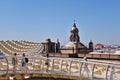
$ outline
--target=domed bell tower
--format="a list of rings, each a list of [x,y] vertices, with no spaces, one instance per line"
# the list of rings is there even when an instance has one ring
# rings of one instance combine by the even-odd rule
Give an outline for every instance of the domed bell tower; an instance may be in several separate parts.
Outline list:
[[[77,28],[75,23],[74,23],[72,28],[70,32],[71,33],[70,36],[69,41],[72,42],[80,42],[79,36],[79,32],[78,28]]]

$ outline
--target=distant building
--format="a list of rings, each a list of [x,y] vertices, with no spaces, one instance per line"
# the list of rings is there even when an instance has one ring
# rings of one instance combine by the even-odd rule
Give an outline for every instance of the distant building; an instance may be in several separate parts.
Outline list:
[[[90,40],[89,47],[88,49],[82,42],[81,44],[80,40],[79,31],[75,23],[74,23],[70,31],[70,33],[69,42],[62,48],[60,50],[62,54],[78,54],[82,53],[85,54],[93,51],[93,42],[91,41]]]
[[[44,52],[47,53],[58,53],[59,52],[60,44],[58,39],[56,44],[56,42],[53,42],[49,39],[47,39],[43,42],[42,43],[44,46]]]
[[[82,54],[80,53],[86,54],[93,51],[93,43],[91,40],[88,45],[89,45],[89,48],[88,48],[82,43],[80,41],[79,31],[78,28],[77,28],[75,23],[74,23],[70,31],[70,34],[69,41],[65,46],[61,47],[60,48],[60,43],[58,39],[56,43],[51,41],[50,39],[47,39],[43,42],[42,43],[44,46],[44,51],[48,53],[58,53],[70,55],[71,54]]]
[[[99,50],[104,48],[104,45],[99,43],[100,44],[96,44],[95,46],[95,50]]]

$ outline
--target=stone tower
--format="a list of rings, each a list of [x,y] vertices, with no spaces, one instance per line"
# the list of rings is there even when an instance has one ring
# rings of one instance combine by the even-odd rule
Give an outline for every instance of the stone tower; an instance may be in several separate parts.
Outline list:
[[[78,28],[77,28],[75,23],[74,23],[70,32],[71,33],[70,36],[69,41],[72,42],[80,42],[79,36],[79,32]]]

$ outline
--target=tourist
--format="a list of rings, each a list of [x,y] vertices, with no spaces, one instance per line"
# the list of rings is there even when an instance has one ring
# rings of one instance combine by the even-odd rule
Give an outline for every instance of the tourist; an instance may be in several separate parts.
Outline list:
[[[4,55],[3,52],[0,51],[0,56],[3,56]]]
[[[0,51],[0,59],[1,59],[5,58],[2,56],[4,56],[3,52]]]
[[[13,71],[14,74],[16,74],[16,69],[18,62],[17,55],[16,57],[17,53],[14,53],[14,57],[13,55],[12,59]]]
[[[45,57],[45,54],[43,50],[41,56],[44,57]]]
[[[47,59],[49,56],[48,52],[46,55]]]
[[[25,60],[25,53],[23,53],[22,62],[21,60],[22,68],[22,72],[25,73],[27,72],[26,68],[28,68],[26,66],[27,64]]]
[[[89,77],[89,73],[88,75],[89,72],[87,60],[87,57],[84,57],[84,65],[83,63],[84,68],[83,73],[86,72],[87,73],[87,77]],[[86,75],[85,74],[85,76],[86,76]]]
[[[48,72],[49,66],[49,61],[48,57],[49,59],[49,54],[47,52],[46,56],[47,58],[45,62],[46,68],[46,72]]]

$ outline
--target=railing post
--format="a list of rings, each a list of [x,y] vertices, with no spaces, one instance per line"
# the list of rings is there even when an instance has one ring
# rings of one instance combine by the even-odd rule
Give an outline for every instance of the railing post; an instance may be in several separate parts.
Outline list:
[[[42,68],[41,69],[42,64],[42,59],[40,57],[40,71]]]
[[[61,60],[60,65],[60,70],[62,74],[62,70],[63,60]]]
[[[109,64],[106,69],[106,79],[104,80],[108,80],[108,76],[109,66]]]
[[[111,66],[110,75],[109,79],[110,78],[109,80],[113,80],[114,68],[114,66]]]
[[[72,61],[70,60],[69,66],[68,71],[69,69],[69,74],[71,74],[71,67]]]
[[[33,58],[32,65],[34,71],[35,62],[35,59]]]
[[[42,67],[41,67],[43,71],[44,69],[45,62],[44,64],[45,60],[46,59],[42,59]]]
[[[9,74],[8,73],[9,67],[8,59],[4,56],[5,59],[7,63],[7,70],[5,75]]]
[[[52,59],[52,73],[54,70],[54,59]]]
[[[92,75],[91,79],[94,80],[94,72],[95,64],[93,64],[92,69]]]
[[[79,70],[80,68],[80,74],[79,72],[80,77],[82,77],[81,73],[82,71],[83,62],[81,63],[80,61],[79,63],[79,67],[80,65]]]

